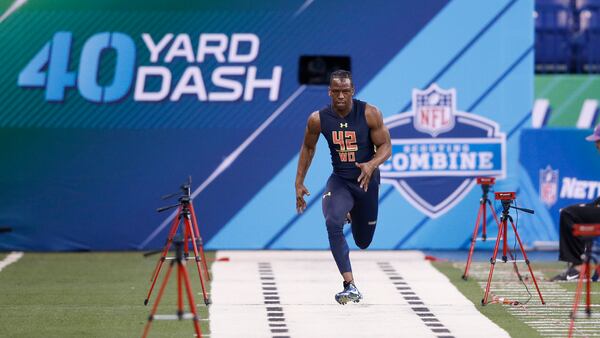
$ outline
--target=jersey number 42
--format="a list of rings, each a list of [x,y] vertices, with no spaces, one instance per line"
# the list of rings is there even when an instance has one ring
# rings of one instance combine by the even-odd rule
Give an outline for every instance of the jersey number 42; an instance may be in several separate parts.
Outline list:
[[[341,162],[355,162],[355,152],[358,151],[358,147],[356,144],[356,135],[355,131],[332,131],[332,137],[333,143],[340,146],[338,153],[340,157]]]

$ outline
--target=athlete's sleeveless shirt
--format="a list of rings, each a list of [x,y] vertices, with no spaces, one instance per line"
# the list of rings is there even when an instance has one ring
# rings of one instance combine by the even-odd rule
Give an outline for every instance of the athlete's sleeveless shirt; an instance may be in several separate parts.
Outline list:
[[[346,117],[342,118],[333,111],[330,105],[324,108],[319,111],[321,132],[326,139],[329,146],[334,174],[347,179],[357,179],[360,174],[360,170],[355,164],[355,162],[361,163],[370,161],[373,157],[375,153],[374,147],[370,135],[370,130],[367,124],[365,113],[366,103],[359,100],[353,99],[352,110]]]

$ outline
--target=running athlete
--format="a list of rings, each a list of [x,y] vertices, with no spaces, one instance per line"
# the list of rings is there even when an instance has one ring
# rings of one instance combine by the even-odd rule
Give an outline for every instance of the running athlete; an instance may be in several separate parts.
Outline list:
[[[343,279],[344,290],[335,295],[335,300],[342,305],[350,301],[359,302],[363,297],[355,286],[349,256],[349,249],[343,233],[343,227],[347,220],[351,223],[352,233],[357,246],[365,250],[371,243],[376,226],[378,209],[378,196],[380,177],[378,167],[391,156],[391,143],[388,129],[384,126],[381,112],[375,107],[353,98],[355,91],[350,72],[339,70],[331,74],[328,93],[331,98],[331,104],[318,111],[314,112],[309,116],[300,155],[295,183],[297,212],[302,213],[307,206],[303,195],[311,195],[304,185],[305,177],[314,155],[320,132],[326,138],[330,149],[333,172],[328,180],[325,193],[322,197],[322,207],[328,234],[331,251]]]

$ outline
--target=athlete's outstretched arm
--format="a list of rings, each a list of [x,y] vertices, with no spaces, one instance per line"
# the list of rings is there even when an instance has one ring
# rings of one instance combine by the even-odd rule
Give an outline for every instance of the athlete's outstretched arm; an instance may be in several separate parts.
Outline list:
[[[320,121],[319,112],[315,111],[309,116],[303,142],[300,153],[295,183],[296,199],[296,208],[298,213],[302,213],[306,207],[306,202],[304,199],[304,195],[310,196],[309,192],[303,183],[315,152],[320,131]]]
[[[383,118],[381,112],[375,107],[367,104],[365,111],[366,120],[370,130],[370,136],[373,143],[376,147],[376,153],[371,161],[363,163],[355,163],[361,170],[361,174],[358,179],[361,187],[367,192],[368,187],[373,171],[390,157],[391,153],[391,143],[389,131],[383,122]]]

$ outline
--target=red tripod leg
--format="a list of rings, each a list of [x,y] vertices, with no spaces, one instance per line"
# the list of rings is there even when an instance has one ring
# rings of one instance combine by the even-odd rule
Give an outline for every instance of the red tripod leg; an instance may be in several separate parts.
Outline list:
[[[178,267],[177,280],[177,316],[181,319],[184,313],[183,303],[182,290],[182,274],[180,273],[181,267],[182,262]]]
[[[484,307],[487,304],[493,273],[496,261],[499,245],[500,240],[503,234],[503,230],[505,227],[505,221],[506,223],[505,219],[499,226],[498,228],[498,232],[496,241],[492,258],[490,260],[491,265],[485,292],[484,297],[481,302]]]
[[[195,256],[195,260],[198,271],[199,278],[201,283],[202,290],[205,304],[207,305],[211,303],[207,295],[204,282],[202,275],[200,261],[200,257],[199,257],[195,239],[193,234],[192,225],[189,219],[186,218],[184,221],[185,222],[185,226],[189,229],[192,236],[192,244]]]
[[[588,259],[584,265],[583,269],[585,269],[586,283],[586,313],[589,318],[591,315],[591,269],[590,264]],[[581,277],[581,272],[580,274],[580,279]]]
[[[184,226],[183,246],[184,258],[190,257],[189,256],[189,240],[192,234],[190,234],[190,232],[187,226]]]
[[[571,338],[572,336],[573,331],[577,312],[580,301],[581,294],[583,286],[583,278],[581,278],[586,272],[587,268],[585,264],[582,267],[582,271],[580,271],[580,277],[577,286],[575,294],[575,298],[571,314],[571,320],[569,328],[569,332],[568,337]]]
[[[481,203],[478,211],[477,216],[475,227],[472,237],[472,239],[469,252],[464,273],[462,277],[466,281],[468,277],[468,274],[474,250],[478,232],[479,228],[480,218],[482,212],[482,208],[485,213],[485,206]]]
[[[499,228],[500,228],[500,224],[501,224],[497,216],[497,214],[490,202],[488,205],[490,209],[494,219]],[[520,280],[522,280],[522,277],[518,269],[516,262],[514,262],[513,265],[514,270]],[[515,260],[511,252],[509,251],[510,258],[514,261]],[[508,229],[504,229],[506,233],[506,231]]]
[[[207,264],[207,262],[203,248],[203,243],[202,238],[200,234],[196,216],[195,211],[193,205],[193,203],[190,203],[190,208],[191,212],[192,220],[194,227],[195,233],[199,243],[199,249],[204,268],[205,274],[208,281],[212,280],[211,279],[210,273]]]
[[[146,338],[150,328],[155,315],[162,296],[163,294],[171,273],[175,260],[173,260],[170,264],[162,284],[159,290],[156,301],[154,304],[144,330],[142,338]]]
[[[516,228],[514,224],[511,219],[511,225],[515,234],[517,240],[521,251],[525,260],[537,291],[542,304],[545,305],[545,302],[543,298],[536,279],[525,251]]]
[[[154,287],[158,279],[159,274],[166,257],[178,228],[179,224],[179,219],[181,208],[181,206],[177,212],[173,221],[167,240],[160,257],[155,267],[151,281],[152,282],[146,298],[143,305],[147,305],[151,295]]]
[[[481,206],[481,207],[483,211],[482,230],[482,240],[485,241],[486,241],[487,237],[487,225],[486,227],[487,219],[487,214],[485,206],[486,202],[486,200],[483,200]]]
[[[188,301],[190,305],[190,310],[194,316],[193,317],[193,323],[196,333],[197,337],[202,337],[201,328],[199,324],[199,320],[196,308],[196,306],[191,289],[189,278],[187,271],[183,265],[179,265],[179,272],[183,277],[185,284]]]
[[[188,298],[188,302],[190,303],[190,310],[195,317],[191,319],[194,321],[194,328],[196,331],[196,337],[202,338],[202,329],[200,328],[200,324],[198,316],[198,312],[196,310],[196,303],[194,300],[194,295],[192,292],[192,288],[190,284],[190,277],[187,272],[184,265],[179,265],[179,271],[183,276],[183,280],[185,283],[185,290],[187,294]]]
[[[164,247],[159,260],[152,274],[151,281],[152,281],[156,278],[157,272],[159,269],[159,264],[164,261],[173,239],[175,235],[178,228],[180,211],[181,211],[181,208],[179,208],[173,221]]]
[[[505,220],[503,223],[503,241],[502,258],[503,262],[507,262],[508,259],[507,254],[508,244],[507,235],[508,231],[507,230],[507,223]]]

